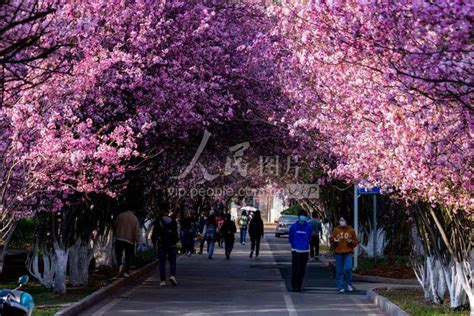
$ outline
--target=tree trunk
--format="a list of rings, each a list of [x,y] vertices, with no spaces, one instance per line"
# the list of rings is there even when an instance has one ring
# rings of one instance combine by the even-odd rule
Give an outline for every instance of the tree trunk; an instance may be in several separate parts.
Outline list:
[[[432,255],[425,258],[424,262],[419,264],[415,266],[415,273],[418,280],[424,292],[425,302],[432,304],[443,304],[444,295],[447,289],[447,283],[445,278],[444,267],[440,259],[433,255]]]
[[[8,228],[9,230],[6,234],[5,238],[2,241],[0,247],[0,275],[3,271],[3,269],[6,256],[8,252],[8,247],[16,227],[16,221],[12,226]]]
[[[115,258],[113,251],[113,232],[110,228],[104,235],[98,236],[95,242],[94,257],[96,266],[101,269],[106,268],[111,268],[116,265]]]
[[[57,242],[53,242],[54,252],[56,260],[55,269],[54,292],[62,294],[66,294],[66,275],[68,256],[69,250],[61,248]]]
[[[457,309],[465,305],[469,301],[470,308],[473,310],[473,304],[474,296],[472,288],[472,271],[469,262],[459,262],[453,261],[445,268],[445,276],[447,283],[449,293],[450,297],[450,307],[453,309]]]
[[[46,249],[44,242],[42,245],[42,255],[41,255],[43,263],[43,271],[41,274],[39,267],[39,260],[38,241],[35,241],[32,252],[28,256],[26,263],[25,263],[27,268],[31,275],[39,281],[45,288],[49,289],[53,287],[54,281],[56,261],[55,255]]]
[[[73,286],[78,286],[87,285],[88,281],[90,263],[93,257],[94,253],[94,247],[91,247],[89,242],[78,239],[75,244],[68,249],[69,253],[68,261],[70,281]]]

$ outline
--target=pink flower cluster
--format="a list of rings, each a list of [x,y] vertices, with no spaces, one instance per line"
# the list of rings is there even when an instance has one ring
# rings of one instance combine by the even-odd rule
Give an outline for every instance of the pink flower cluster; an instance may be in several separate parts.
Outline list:
[[[297,102],[298,106],[287,112],[286,120],[292,122],[296,136],[302,133],[319,135],[308,141],[318,148],[324,146],[335,161],[325,166],[331,175],[395,189],[408,199],[420,199],[445,206],[452,210],[463,209],[470,212],[474,211],[472,158],[473,110],[472,70],[474,53],[469,29],[474,13],[467,1],[437,1],[430,3],[413,0],[372,2],[349,0],[330,4],[324,3],[273,8],[281,20],[274,33],[286,36],[284,46],[293,53],[282,62],[281,79],[288,92]]]

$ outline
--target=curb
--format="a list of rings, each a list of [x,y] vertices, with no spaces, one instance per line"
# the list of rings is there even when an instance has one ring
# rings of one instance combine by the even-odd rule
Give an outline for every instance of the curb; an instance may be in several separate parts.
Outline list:
[[[386,298],[374,292],[374,288],[372,288],[367,290],[367,294],[366,296],[369,300],[380,308],[386,313],[391,316],[409,316],[409,314],[407,313],[398,306]],[[395,288],[397,287],[392,287]]]
[[[156,260],[131,273],[130,278],[121,278],[116,280],[110,284],[105,287],[100,289],[85,297],[79,301],[74,303],[65,309],[61,310],[54,314],[56,316],[72,316],[77,315],[91,306],[111,295],[117,292],[125,286],[132,283],[136,283],[143,279],[152,273],[157,267],[158,260]]]

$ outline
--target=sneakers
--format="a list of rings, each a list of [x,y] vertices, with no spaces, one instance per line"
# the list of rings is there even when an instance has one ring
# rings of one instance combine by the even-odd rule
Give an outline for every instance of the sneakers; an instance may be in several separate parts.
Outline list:
[[[123,277],[128,278],[130,277],[129,273],[125,272],[123,273]]]
[[[349,292],[353,292],[354,290],[354,288],[350,285],[347,286]]]
[[[249,257],[250,258],[254,257],[253,256],[253,251],[251,251]]]
[[[176,280],[175,276],[171,276],[169,280],[170,283],[174,286],[176,286],[178,284]]]
[[[166,286],[166,281],[161,281],[160,284],[161,288],[162,287]]]
[[[339,293],[345,293],[345,289],[341,289],[340,288]]]
[[[241,244],[245,246],[246,243],[244,242]]]

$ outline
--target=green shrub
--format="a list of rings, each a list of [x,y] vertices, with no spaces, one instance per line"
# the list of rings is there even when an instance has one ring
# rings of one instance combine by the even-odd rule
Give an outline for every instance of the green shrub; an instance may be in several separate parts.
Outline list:
[[[9,247],[16,249],[30,249],[33,241],[35,224],[32,218],[28,218],[26,219],[21,219],[18,223],[16,228],[13,234]]]

